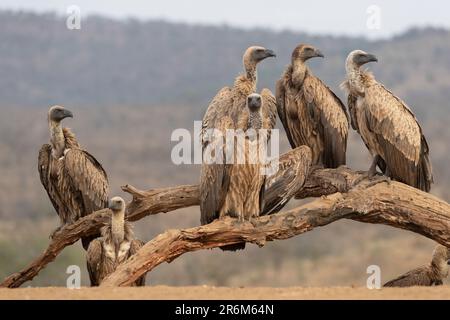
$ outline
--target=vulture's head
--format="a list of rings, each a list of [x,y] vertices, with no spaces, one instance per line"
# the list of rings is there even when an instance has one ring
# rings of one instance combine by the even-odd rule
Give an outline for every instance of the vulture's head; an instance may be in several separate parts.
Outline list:
[[[108,208],[112,210],[114,212],[119,212],[125,210],[125,202],[123,198],[119,197],[114,197],[110,199],[109,202]]]
[[[270,57],[276,57],[276,56],[275,52],[269,49],[259,46],[250,46],[245,52],[243,58],[244,67],[248,68],[250,66],[254,66],[263,60]]]
[[[439,265],[441,263],[445,262],[448,264],[450,264],[450,250],[446,247],[441,245],[437,245],[434,250],[433,252],[433,256],[432,260],[437,264]]]
[[[247,107],[248,107],[250,112],[255,112],[260,110],[262,105],[262,98],[260,94],[254,93],[247,96]]]
[[[55,105],[56,106],[52,106],[49,110],[48,115],[49,120],[55,122],[59,122],[68,117],[73,118],[73,115],[71,111],[61,106]]]
[[[324,56],[320,50],[310,45],[305,44],[301,44],[296,47],[292,53],[292,63],[293,65],[295,61],[299,61],[304,62],[308,60],[309,59],[316,57],[321,57],[323,58]]]
[[[370,62],[378,62],[378,58],[374,55],[361,50],[355,50],[350,53],[347,58],[347,65],[352,65],[358,67]]]

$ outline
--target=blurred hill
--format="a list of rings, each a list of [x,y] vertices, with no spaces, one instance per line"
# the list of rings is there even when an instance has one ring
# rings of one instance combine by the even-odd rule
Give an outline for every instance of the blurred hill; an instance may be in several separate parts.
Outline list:
[[[245,31],[229,27],[195,26],[154,21],[142,22],[130,20],[124,22],[98,17],[90,17],[82,20],[81,30],[67,30],[63,17],[20,13],[0,12],[0,74],[4,75],[0,81],[1,104],[16,106],[40,106],[58,102],[76,106],[144,105],[177,104],[195,106],[206,104],[217,89],[229,83],[236,74],[241,71],[241,55],[250,44],[260,44],[273,49],[277,52],[278,58],[264,63],[260,69],[260,84],[271,87],[289,61],[292,49],[300,42],[311,43],[318,47],[325,53],[326,59],[312,62],[314,72],[335,88],[344,78],[344,61],[350,51],[357,48],[376,53],[380,58],[379,64],[373,66],[376,76],[401,96],[414,101],[415,110],[424,117],[429,112],[445,112],[442,107],[450,98],[450,61],[447,56],[450,49],[450,31],[434,29],[413,30],[390,40],[369,42],[361,38],[329,37],[317,37],[302,33],[261,30]]]
[[[375,53],[381,62],[370,66],[377,78],[407,102],[420,120],[429,141],[436,183],[431,192],[449,201],[450,197],[450,171],[448,167],[450,79],[450,30],[417,29],[388,40],[372,42],[359,38],[316,36],[301,33],[260,30],[246,31],[229,27],[196,26],[155,21],[141,22],[133,20],[121,21],[92,16],[82,21],[82,30],[68,30],[62,17],[24,13],[0,12],[0,168],[0,278],[16,270],[38,254],[47,245],[47,235],[59,223],[39,179],[36,166],[38,149],[48,141],[46,114],[51,104],[63,104],[74,112],[75,118],[64,122],[73,129],[82,144],[101,161],[109,174],[112,194],[121,194],[120,185],[130,183],[141,189],[198,182],[199,166],[189,165],[175,166],[171,161],[171,132],[178,128],[193,129],[193,121],[201,119],[208,102],[222,86],[232,84],[233,79],[241,70],[241,54],[249,45],[260,44],[277,51],[278,58],[264,61],[259,68],[259,84],[274,89],[274,84],[289,61],[291,50],[300,42],[312,43],[323,51],[327,58],[310,62],[313,72],[320,77],[345,101],[344,96],[338,86],[345,76],[344,61],[349,51],[358,48]],[[365,285],[366,269],[369,264],[379,264],[386,279],[428,261],[434,243],[417,235],[383,226],[375,226],[347,221],[342,221],[291,240],[268,244],[263,250],[250,245],[248,250],[234,254],[213,250],[183,256],[169,265],[162,265],[147,278],[153,284],[186,285],[192,284],[285,286],[290,285]],[[137,234],[145,241],[168,229],[199,225],[199,208],[191,208],[175,213],[149,217],[136,224]],[[31,285],[64,285],[66,267],[70,264],[81,265],[87,281],[83,251],[78,244],[67,250],[34,281]],[[366,170],[370,164],[368,153],[357,135],[352,132],[349,143],[349,167]],[[282,151],[289,150],[282,130]]]

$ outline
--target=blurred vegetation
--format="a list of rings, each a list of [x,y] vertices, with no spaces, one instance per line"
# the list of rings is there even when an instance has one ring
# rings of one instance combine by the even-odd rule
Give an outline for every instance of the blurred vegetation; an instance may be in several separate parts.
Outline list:
[[[320,48],[327,57],[323,60],[311,61],[311,69],[344,98],[338,86],[344,77],[344,61],[348,51],[358,48],[375,53],[381,62],[371,66],[377,78],[408,103],[419,118],[429,142],[436,183],[431,192],[450,201],[450,171],[448,167],[450,79],[450,31],[433,29],[412,30],[393,39],[371,42],[358,38],[313,36],[301,33],[255,30],[245,31],[228,27],[206,27],[172,24],[161,21],[140,22],[132,20],[122,22],[96,17],[87,18],[79,31],[67,31],[64,19],[51,15],[0,12],[0,75],[0,140],[0,278],[20,269],[41,253],[48,243],[48,235],[56,227],[58,220],[44,190],[40,184],[36,166],[38,149],[49,140],[46,116],[49,106],[56,103],[64,105],[75,113],[74,119],[67,119],[64,124],[73,129],[82,145],[95,155],[108,171],[112,194],[122,194],[119,186],[129,183],[141,189],[198,182],[199,167],[194,165],[175,166],[170,159],[172,131],[177,128],[193,129],[193,120],[200,120],[210,99],[222,86],[231,84],[234,77],[241,69],[241,54],[250,44],[261,44],[276,51],[279,57],[264,62],[259,70],[260,84],[273,89],[274,83],[289,60],[291,50],[300,42],[308,42]],[[365,285],[367,265],[374,264],[381,265],[383,281],[429,261],[434,243],[418,235],[384,226],[367,225],[350,221],[341,221],[293,239],[267,244],[263,250],[251,245],[244,251],[233,253],[210,250],[184,255],[170,264],[161,265],[149,275],[147,284],[189,285],[209,284],[233,286],[290,286]],[[145,241],[168,229],[190,227],[199,225],[198,208],[189,208],[177,212],[148,217],[136,223],[136,234]],[[68,248],[33,281],[24,285],[34,286],[65,285],[67,266],[74,264],[82,268],[83,284],[87,285],[84,252],[78,243]],[[356,169],[367,169],[371,160],[359,137],[352,131],[349,142],[349,166]],[[281,152],[289,149],[282,131]]]

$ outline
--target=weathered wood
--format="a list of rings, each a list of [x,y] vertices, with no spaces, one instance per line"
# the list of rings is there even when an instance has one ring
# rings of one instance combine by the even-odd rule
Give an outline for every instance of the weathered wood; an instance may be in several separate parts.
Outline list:
[[[53,261],[56,257],[65,247],[74,243],[84,236],[92,235],[98,232],[99,228],[105,224],[109,219],[111,213],[109,209],[103,209],[80,219],[75,223],[64,227],[57,233],[53,237],[49,245],[45,251],[27,267],[20,271],[11,275],[4,279],[0,286],[14,288],[18,287],[27,281],[32,279],[49,263]]]
[[[447,203],[429,194],[396,182],[390,184],[382,183],[371,186],[364,172],[355,172],[345,167],[334,169],[313,168],[304,186],[297,194],[297,198],[316,197],[338,193],[332,197],[317,200],[310,204],[281,214],[255,219],[252,224],[262,224],[273,219],[286,222],[285,218],[294,215],[298,220],[303,213],[308,212],[311,228],[343,218],[349,218],[363,222],[387,224],[422,234],[444,245],[450,246],[448,238],[450,234],[449,220],[450,208]],[[73,244],[81,237],[96,233],[110,217],[110,210],[101,210],[79,220],[73,224],[65,227],[56,234],[43,254],[21,271],[6,278],[0,285],[2,287],[17,287],[32,279],[67,246]],[[127,220],[136,221],[146,216],[191,206],[198,205],[199,190],[197,185],[187,185],[170,188],[163,188],[146,191],[141,191],[131,186],[124,186],[123,190],[133,195],[133,200],[128,204]],[[239,226],[229,221],[230,225],[235,229],[225,226],[223,240],[220,233],[210,235],[215,242],[208,244],[213,247],[245,241],[262,243],[262,238],[252,238],[247,233],[248,223]],[[342,197],[354,214],[334,208],[334,214],[323,224],[318,224],[322,218],[320,213],[311,209],[311,205],[331,204]],[[311,230],[306,228],[302,232],[302,225],[297,225],[297,229],[290,231],[283,229],[273,230],[263,239],[283,239]],[[176,258],[176,253],[165,258],[145,263],[139,272],[148,267],[153,268],[161,262]],[[216,224],[222,226],[223,222],[219,221],[207,226],[197,228],[209,233]],[[190,241],[183,240],[183,245],[189,244],[186,249],[179,249],[180,254],[198,249],[189,250],[193,245]],[[186,231],[170,231],[171,239],[175,239],[173,233],[185,235]],[[207,243],[203,243],[201,248],[209,248]],[[127,283],[121,278],[120,284]],[[150,242],[154,244],[158,237]],[[167,237],[167,233],[159,237]],[[202,244],[200,240],[195,245]],[[158,250],[168,250],[163,247]]]
[[[348,218],[363,222],[384,224],[419,233],[440,243],[450,247],[450,205],[443,201],[429,194],[397,182],[373,182],[365,180],[347,193],[336,193],[329,196],[325,196],[310,203],[283,213],[257,218],[250,222],[238,223],[236,219],[226,218],[204,226],[181,230],[170,230],[156,237],[140,249],[137,254],[132,257],[104,280],[101,286],[124,286],[128,285],[163,262],[169,262],[181,255],[188,252],[204,249],[209,249],[242,242],[248,242],[263,246],[265,242],[281,239],[287,239],[343,218]]]
[[[21,286],[25,282],[31,280],[49,263],[53,261],[60,252],[67,246],[76,242],[82,237],[92,235],[97,233],[99,229],[109,221],[111,213],[109,209],[105,209],[93,213],[81,219],[70,225],[65,226],[54,235],[45,251],[37,258],[22,270],[9,276],[2,281],[0,287],[8,287],[13,288]],[[198,186],[191,186],[187,185],[170,188],[164,188],[145,191],[140,191],[131,186],[124,186],[123,190],[133,194],[133,201],[128,205],[127,214],[127,220],[132,221],[136,221],[148,215],[156,214],[162,212],[166,212],[198,204]]]

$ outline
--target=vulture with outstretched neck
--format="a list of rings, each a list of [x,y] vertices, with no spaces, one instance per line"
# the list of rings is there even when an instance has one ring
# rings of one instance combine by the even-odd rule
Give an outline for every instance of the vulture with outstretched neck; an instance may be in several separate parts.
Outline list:
[[[62,223],[53,234],[66,224],[70,224],[91,213],[106,207],[108,200],[108,181],[106,172],[98,161],[89,153],[81,147],[70,129],[62,127],[61,121],[68,117],[73,117],[73,113],[61,106],[52,106],[48,113],[48,120],[50,132],[50,144],[44,144],[40,150],[38,160],[38,168],[41,182],[45,189]],[[83,246],[86,250],[90,241],[99,235],[81,238]]]
[[[385,287],[399,287],[422,286],[442,285],[445,278],[447,278],[449,271],[450,255],[449,248],[439,245],[434,248],[431,264],[426,265],[412,270],[390,281],[383,285]]]
[[[258,63],[269,57],[275,57],[274,51],[258,46],[252,46],[246,50],[243,57],[244,73],[236,78],[232,87],[225,87],[220,90],[209,105],[203,119],[201,136],[203,159],[201,170],[200,185],[200,199],[201,223],[206,224],[211,222],[216,219],[221,215],[228,214],[228,210],[223,209],[226,197],[230,190],[232,170],[232,165],[225,163],[213,164],[205,162],[206,153],[211,149],[211,130],[238,129],[239,124],[243,118],[250,115],[250,111],[247,107],[247,98],[256,91],[257,77],[257,67]],[[276,120],[276,110],[275,99],[269,89],[263,89],[260,96],[261,102],[260,115],[263,121],[266,125],[266,129],[270,129],[274,127]],[[234,215],[238,215],[242,212],[235,212]],[[255,186],[252,188],[259,188],[259,186]]]
[[[429,147],[418,122],[408,105],[378,82],[370,72],[361,69],[361,66],[369,62],[375,62],[379,60],[373,55],[360,50],[355,50],[349,54],[346,63],[347,80],[343,82],[342,86],[348,93],[348,105],[351,117],[351,125],[360,135],[373,157],[373,161],[369,171],[369,176],[375,175],[377,165],[386,176],[427,192],[429,191],[433,180],[431,164],[429,158]]]
[[[125,219],[125,201],[120,197],[115,197],[110,200],[109,208],[112,212],[110,223],[101,228],[101,237],[94,240],[90,243],[87,252],[87,268],[90,276],[91,286],[96,286],[100,285],[104,278],[115,271],[118,266],[124,262],[131,256],[135,254],[144,244],[142,241],[135,239],[132,227]],[[132,286],[145,286],[145,273],[133,283]]]
[[[302,145],[310,146],[312,153],[312,160],[314,165],[322,165],[328,168],[335,168],[346,163],[346,154],[349,120],[345,107],[338,97],[318,78],[314,76],[306,64],[309,59],[316,57],[323,57],[322,53],[317,49],[309,45],[300,44],[293,51],[290,64],[278,82],[276,88],[276,95],[278,114],[287,134],[288,139],[293,149]]]

